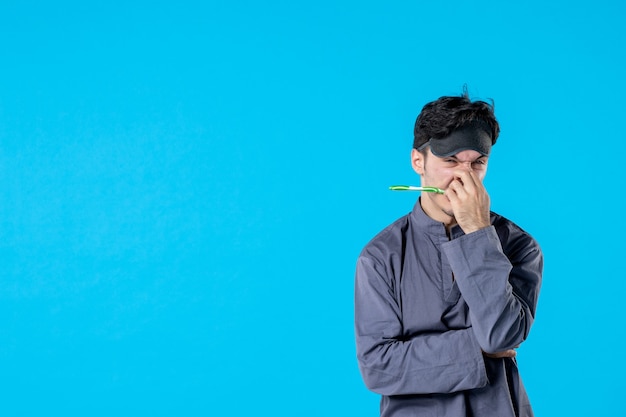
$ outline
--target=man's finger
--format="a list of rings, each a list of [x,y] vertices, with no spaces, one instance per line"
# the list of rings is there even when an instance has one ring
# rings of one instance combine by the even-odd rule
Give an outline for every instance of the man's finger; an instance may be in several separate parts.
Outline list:
[[[505,351],[500,352],[490,353],[484,352],[485,356],[493,358],[512,358],[516,356],[516,352],[514,349],[510,349]]]
[[[475,173],[471,170],[458,170],[454,172],[455,178],[458,178],[462,185],[468,187],[476,187],[480,182]]]

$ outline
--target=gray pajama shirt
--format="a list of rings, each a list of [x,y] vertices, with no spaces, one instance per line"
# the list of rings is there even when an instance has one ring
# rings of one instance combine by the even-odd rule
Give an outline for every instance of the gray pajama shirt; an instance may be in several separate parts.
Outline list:
[[[412,212],[387,227],[366,245],[357,261],[355,295],[355,326],[358,362],[366,387],[381,395],[381,417],[420,416],[527,417],[533,414],[514,359],[509,358],[495,359],[484,356],[483,352],[499,352],[517,347],[526,339],[534,319],[541,281],[543,262],[542,252],[534,239],[509,220],[494,213],[490,214],[492,226],[466,235],[458,226],[453,227],[448,238],[444,225],[428,217],[423,211],[418,200]]]

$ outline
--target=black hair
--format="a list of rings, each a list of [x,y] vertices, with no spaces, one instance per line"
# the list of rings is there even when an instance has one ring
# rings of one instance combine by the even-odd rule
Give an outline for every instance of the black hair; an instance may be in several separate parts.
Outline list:
[[[480,100],[472,101],[465,87],[461,96],[444,96],[425,105],[416,120],[414,128],[414,137],[413,148],[418,149],[432,138],[439,139],[446,137],[455,130],[469,124],[481,124],[492,137],[492,145],[495,144],[500,132],[499,124],[495,117],[493,100],[489,103]]]

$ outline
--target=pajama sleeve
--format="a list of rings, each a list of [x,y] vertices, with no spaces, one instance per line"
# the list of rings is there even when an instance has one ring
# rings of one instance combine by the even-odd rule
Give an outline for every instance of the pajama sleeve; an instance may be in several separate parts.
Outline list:
[[[527,337],[534,319],[542,277],[543,257],[538,244],[528,235],[517,229],[503,229],[499,232],[492,226],[457,238],[441,246],[442,250],[449,262],[462,295],[468,305],[473,331],[479,344],[484,351],[490,353],[499,352],[519,346]],[[506,238],[507,246],[503,249],[499,233],[507,234]]]

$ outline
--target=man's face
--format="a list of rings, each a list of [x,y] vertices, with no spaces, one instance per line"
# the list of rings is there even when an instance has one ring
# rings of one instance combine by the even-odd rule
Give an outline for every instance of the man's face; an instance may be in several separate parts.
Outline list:
[[[472,150],[468,150],[462,151],[452,156],[441,158],[433,155],[429,147],[425,150],[425,155],[414,149],[412,152],[412,164],[415,171],[421,176],[421,186],[433,186],[446,190],[451,182],[456,178],[455,173],[464,170],[472,170],[482,183],[486,174],[487,170],[488,157],[483,155],[476,151]],[[427,215],[436,220],[448,224],[454,222],[454,216],[450,202],[445,195],[433,193],[422,193],[421,205]]]

